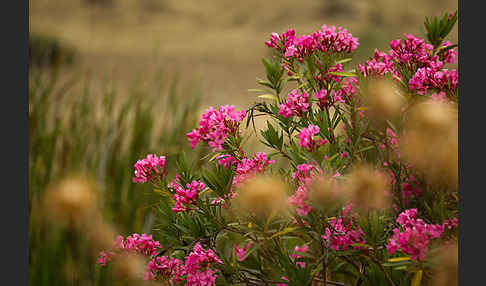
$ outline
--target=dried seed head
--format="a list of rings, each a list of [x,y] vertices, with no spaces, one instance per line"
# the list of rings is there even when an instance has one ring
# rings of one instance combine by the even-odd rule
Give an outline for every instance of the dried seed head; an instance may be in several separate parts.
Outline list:
[[[433,137],[439,137],[441,138],[450,136],[452,133],[457,132],[458,115],[457,110],[453,105],[428,100],[412,107],[408,118],[406,121],[406,129],[421,131],[419,132],[433,140],[438,139]]]
[[[436,286],[454,286],[458,285],[458,250],[457,243],[453,245],[443,246],[440,250],[439,254],[436,258],[437,264],[437,270],[432,280],[431,285]]]
[[[342,194],[339,188],[336,178],[329,174],[325,174],[314,177],[311,182],[309,189],[309,196],[312,201],[318,206],[324,208],[330,204],[339,202],[343,199]]]
[[[96,193],[92,184],[85,179],[72,177],[63,180],[48,190],[45,199],[45,204],[44,209],[51,220],[62,222],[70,222],[74,223],[78,226],[86,222],[92,221],[93,217],[98,214]]]
[[[458,136],[457,111],[448,104],[437,103],[429,101],[416,106],[412,109],[404,131],[400,141],[400,146],[402,153],[409,163],[420,171],[427,175],[434,183],[454,189],[457,189],[458,179]]]
[[[400,115],[402,106],[404,105],[405,101],[404,97],[400,95],[398,91],[390,80],[375,80],[377,81],[370,82],[368,87],[367,92],[363,98],[366,109],[366,112],[370,119],[377,124],[381,124]]]
[[[344,185],[342,191],[344,196],[348,198],[357,208],[364,210],[384,208],[389,205],[389,197],[385,193],[390,187],[388,177],[379,171],[367,165],[361,165],[354,168],[349,175],[347,180]]]
[[[281,179],[269,176],[263,176],[259,175],[246,181],[238,189],[236,198],[234,199],[235,207],[245,212],[252,213],[259,215],[268,215],[275,212],[285,212],[286,208],[287,192],[287,185],[283,183]]]
[[[142,279],[146,270],[147,261],[144,257],[138,254],[130,253],[124,253],[117,256],[113,262],[114,270],[114,274],[119,277],[133,282],[138,281],[142,281]]]

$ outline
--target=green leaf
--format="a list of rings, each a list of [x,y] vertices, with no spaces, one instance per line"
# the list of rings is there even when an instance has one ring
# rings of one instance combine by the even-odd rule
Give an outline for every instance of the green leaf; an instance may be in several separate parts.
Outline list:
[[[268,94],[265,94],[257,96],[260,98],[269,99],[279,102],[278,101],[278,97],[274,96],[276,95]]]
[[[400,257],[392,258],[388,259],[388,262],[398,262],[411,260],[412,259],[408,256],[404,256],[406,257]]]
[[[344,59],[343,59],[336,61],[336,64],[342,64],[347,63],[353,60],[351,59],[353,58],[346,58]]]
[[[355,77],[356,75],[355,73],[347,72],[329,72],[326,74],[331,75],[341,76],[348,77]]]
[[[295,230],[296,229],[298,228],[296,227],[288,227],[283,230],[273,234],[270,238],[272,239],[279,236],[289,233]]]
[[[411,281],[411,286],[419,286],[421,282],[422,278],[423,271],[422,270],[418,270],[413,277]]]

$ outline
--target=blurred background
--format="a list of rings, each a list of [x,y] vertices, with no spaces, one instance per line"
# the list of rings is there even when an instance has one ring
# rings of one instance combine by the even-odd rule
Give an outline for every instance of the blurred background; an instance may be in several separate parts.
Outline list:
[[[131,183],[132,167],[136,160],[154,152],[168,157],[169,168],[179,154],[185,152],[198,163],[204,151],[198,147],[192,152],[184,135],[198,123],[200,112],[211,105],[233,104],[244,109],[255,101],[255,94],[247,90],[256,87],[256,77],[265,77],[261,59],[271,54],[264,43],[273,31],[281,33],[293,27],[298,35],[312,33],[324,24],[343,26],[360,39],[353,64],[369,59],[374,49],[389,50],[388,42],[409,33],[422,37],[424,16],[438,16],[457,9],[457,0],[363,0],[239,1],[217,0],[208,1],[182,0],[30,0],[30,82],[29,91],[30,149],[29,156],[30,234],[30,285],[121,285],[123,279],[113,279],[111,271],[101,271],[96,262],[96,253],[100,250],[96,240],[69,220],[60,223],[45,216],[51,209],[45,207],[45,200],[56,200],[46,195],[51,189],[68,188],[73,184],[61,184],[65,177],[74,174],[94,183],[93,189],[100,198],[97,202],[102,219],[116,232],[125,236],[135,232],[150,232],[156,223],[151,207],[155,194],[150,187]],[[457,24],[448,40],[458,43]],[[71,202],[82,205],[82,196]],[[61,211],[54,216],[59,219],[63,216]]]

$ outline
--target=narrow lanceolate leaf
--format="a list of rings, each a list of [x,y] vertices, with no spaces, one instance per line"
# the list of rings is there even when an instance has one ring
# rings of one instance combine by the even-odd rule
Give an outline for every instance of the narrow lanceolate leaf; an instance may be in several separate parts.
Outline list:
[[[209,160],[209,162],[211,162],[217,158],[215,157],[217,157],[221,154],[217,153],[213,155]]]
[[[326,74],[331,75],[341,76],[348,77],[355,77],[356,75],[355,73],[347,72],[329,72]]]
[[[368,146],[363,148],[356,153],[359,153],[364,152],[372,149],[376,146],[372,145],[370,146]]]
[[[172,197],[172,193],[171,195],[168,191],[164,190],[157,189],[153,189],[153,191],[160,194],[164,196],[171,197]]]
[[[412,277],[411,286],[419,286],[421,282],[423,272],[422,270],[418,270],[415,274],[413,278]]]
[[[351,244],[351,246],[356,247],[360,247],[368,249],[373,249],[373,247],[367,244],[361,243],[355,243]]]
[[[248,89],[248,92],[265,92],[265,90],[261,89]]]
[[[287,227],[287,228],[272,235],[271,238],[272,239],[279,236],[289,233],[295,230],[296,229],[298,228],[296,227]]]
[[[257,96],[260,98],[269,99],[276,101],[278,101],[278,99],[275,95],[269,94],[265,94]]]
[[[411,260],[411,258],[407,256],[403,257],[399,257],[393,258],[388,259],[388,262],[397,262]]]
[[[342,64],[352,61],[352,58],[347,58],[337,61],[336,60],[336,64]]]

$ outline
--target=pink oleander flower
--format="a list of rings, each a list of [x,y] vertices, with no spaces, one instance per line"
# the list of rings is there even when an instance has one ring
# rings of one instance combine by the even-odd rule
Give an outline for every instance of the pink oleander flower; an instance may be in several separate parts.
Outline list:
[[[245,260],[246,259],[245,256],[247,252],[251,247],[252,246],[252,242],[251,241],[242,246],[238,245],[235,246],[235,253],[237,258],[240,262]]]
[[[342,216],[345,217],[352,217],[353,215],[353,205],[352,203],[348,203],[344,208],[343,206],[343,212]]]
[[[97,263],[101,266],[103,267],[107,265],[106,264],[110,259],[109,255],[104,251],[101,251],[99,255],[99,258],[97,259]]]
[[[381,77],[386,74],[390,73],[394,74],[400,78],[400,74],[396,71],[393,59],[394,57],[384,52],[380,52],[375,48],[374,56],[364,63],[364,65],[358,64],[358,68],[361,74],[365,77]]]
[[[444,224],[440,225],[427,224],[422,220],[417,217],[417,209],[409,209],[402,212],[398,217],[396,221],[401,226],[394,229],[392,237],[387,245],[387,249],[390,256],[398,250],[399,250],[408,255],[410,255],[411,260],[422,260],[426,257],[428,245],[431,239],[439,238],[442,234],[445,226]]]
[[[457,218],[453,218],[449,220],[445,220],[442,225],[442,226],[445,230],[446,226],[448,229],[451,229],[455,227],[458,227],[458,218],[456,217]]]
[[[280,286],[287,286],[287,284],[285,283],[278,283],[275,285]],[[286,281],[290,281],[287,277],[283,276],[282,275],[281,279]]]
[[[119,235],[114,242],[112,248],[106,251],[101,251],[97,260],[97,263],[101,266],[106,266],[106,263],[116,256],[121,252],[130,253],[135,253],[150,257],[156,254],[158,249],[162,247],[158,241],[153,240],[152,235],[148,235],[144,233],[141,235],[134,233],[133,235],[129,236],[124,240],[122,236]]]
[[[310,200],[307,189],[306,187],[302,185],[301,187],[300,185],[294,195],[290,196],[287,201],[289,205],[295,206],[296,207],[296,211],[299,216],[304,216],[308,214],[312,209],[313,208],[309,205],[310,201]]]
[[[185,261],[185,265],[184,274],[188,276],[186,276],[186,285],[196,286],[209,285],[214,285],[215,281],[217,277],[216,272],[212,268],[217,264],[224,264],[222,260],[218,257],[212,249],[204,250],[200,244],[201,243],[196,243],[194,247],[192,252],[186,257]]]
[[[318,166],[311,165],[311,164],[304,163],[296,166],[297,171],[293,173],[292,173],[291,177],[296,180],[299,185],[307,185],[311,180],[314,176],[313,170],[318,174],[322,172]]]
[[[441,91],[442,92],[436,93],[431,94],[431,100],[438,103],[444,103],[448,101],[445,92]]]
[[[134,166],[135,170],[134,173],[133,182],[136,183],[154,182],[159,179],[160,180],[167,175],[167,170],[165,169],[166,161],[166,157],[164,156],[159,157],[155,154],[150,154],[144,159],[138,160]]]
[[[321,110],[323,110],[329,105],[329,101],[327,97],[327,91],[328,90],[324,89],[319,90],[321,91],[315,92],[314,96],[319,100],[319,102],[318,104]]]
[[[404,182],[402,184],[402,197],[405,204],[407,204],[409,199],[410,198],[414,198],[420,196],[422,193],[422,189],[420,185],[413,175],[408,176],[410,177],[405,178]]]
[[[416,37],[411,34],[407,34],[403,40],[401,39],[394,40],[390,42],[390,47],[393,49],[388,53],[400,63],[408,64],[409,68],[412,64],[418,65],[420,67],[427,66],[429,62],[434,60],[431,55],[433,49],[432,45],[426,43],[425,40]]]
[[[197,203],[199,192],[203,190],[206,186],[202,182],[198,181],[194,181],[190,184],[186,184],[186,189],[181,186],[174,180],[172,184],[168,186],[176,192],[173,196],[176,203],[172,209],[172,211],[177,212],[181,212],[189,210],[191,205],[197,205]]]
[[[343,77],[338,75],[330,74],[332,72],[344,72],[342,64],[336,64],[328,69],[328,73],[324,76],[324,80],[328,82],[340,82]]]
[[[455,63],[457,60],[457,48],[452,48],[448,50],[439,54],[439,60],[449,64]],[[442,47],[447,47],[452,45],[453,44],[449,41],[445,41],[441,46]]]
[[[236,135],[240,123],[246,115],[246,110],[236,111],[234,105],[219,106],[217,111],[213,107],[209,107],[201,117],[198,128],[187,134],[189,140],[192,148],[193,148],[200,142],[208,142],[209,147],[213,147],[212,152],[217,150],[222,151],[223,149],[222,145],[229,134]]]
[[[294,248],[294,252],[291,256],[292,260],[299,259],[303,258],[302,257],[302,255],[297,254],[300,253],[305,253],[308,251],[309,247],[308,245],[304,245],[301,247],[297,246]],[[298,261],[297,260],[296,265],[302,267],[300,268],[305,268],[306,264],[306,263],[302,261]]]
[[[346,103],[345,98],[349,98],[356,93],[358,87],[358,81],[356,77],[345,77],[337,75],[329,74],[331,72],[343,72],[342,64],[336,64],[328,69],[328,74],[325,75],[324,80],[328,82],[335,82],[340,84],[336,90],[332,90],[327,98],[331,100],[331,104],[342,103]]]
[[[247,180],[253,177],[258,173],[264,173],[268,165],[273,164],[276,160],[268,160],[267,156],[265,152],[257,152],[253,158],[244,158],[239,162],[237,164],[236,170],[236,174],[233,179],[233,186],[238,187],[242,182]]]
[[[217,165],[222,166],[224,166],[227,170],[230,166],[234,166],[237,165],[238,161],[232,156],[228,154],[223,154],[225,155],[220,155],[216,157],[217,161]]]
[[[359,226],[355,229],[351,229],[351,222],[345,223],[342,218],[331,218],[329,221],[333,228],[327,227],[324,234],[320,237],[325,240],[326,244],[336,251],[341,250],[346,250],[351,244],[358,243],[366,243],[362,237],[365,235]],[[357,246],[352,248],[357,249]]]
[[[307,187],[316,174],[322,173],[322,171],[319,167],[309,164],[305,163],[296,166],[297,170],[296,172],[292,173],[292,179],[296,180],[298,187],[296,191],[293,195],[288,198],[287,203],[292,206],[296,207],[296,211],[299,216],[304,216],[308,214],[313,209],[310,205],[310,199],[308,193]]]
[[[290,29],[286,32],[282,33],[282,35],[280,35],[276,33],[271,33],[271,35],[270,40],[269,40],[264,43],[269,47],[274,48],[279,51],[284,52],[285,52],[287,48],[293,44],[295,40],[295,31],[292,29]]]
[[[321,29],[309,35],[295,36],[295,31],[291,29],[281,35],[273,32],[269,40],[264,43],[269,47],[274,48],[286,58],[295,58],[302,62],[304,57],[319,51],[331,54],[332,53],[352,53],[359,45],[358,39],[346,30],[341,27],[329,26],[323,25]]]
[[[280,107],[278,114],[283,116],[283,117],[287,118],[291,116],[301,116],[308,111],[309,105],[309,95],[305,92],[300,95],[298,90],[294,89],[287,95],[286,100]]]
[[[313,36],[316,40],[317,44],[317,48],[322,51],[329,52],[343,52],[350,53],[354,51],[359,45],[358,39],[348,32],[346,28],[332,26],[328,27],[324,24],[321,28],[322,31],[318,31],[313,34]]]
[[[184,276],[185,269],[183,261],[175,258],[164,256],[158,256],[151,260],[150,260],[146,267],[146,271],[144,275],[144,280],[167,280],[173,285],[184,281],[183,274]]]
[[[419,68],[417,71],[409,81],[409,87],[411,91],[416,90],[418,95],[425,95],[429,89],[434,89],[438,91],[444,91],[452,93],[455,93],[457,88],[458,82],[458,75],[457,70],[442,69],[442,61],[437,63],[431,63],[427,67]]]
[[[224,264],[222,262],[212,249],[204,250],[200,244],[201,243],[196,243],[191,253],[186,257],[184,261],[170,257],[164,256],[158,256],[153,258],[147,265],[146,271],[144,275],[144,280],[160,280],[169,281],[170,285],[180,285],[181,282],[185,282],[184,285],[199,286],[207,286],[214,285],[217,277],[217,270],[213,269],[216,264]]]
[[[313,137],[318,134],[319,134],[320,128],[317,126],[310,124],[307,128],[303,128],[298,135],[299,139],[300,139],[298,143],[300,146],[306,149],[310,152],[311,152],[319,148],[319,147],[327,142],[327,140],[314,140]]]

